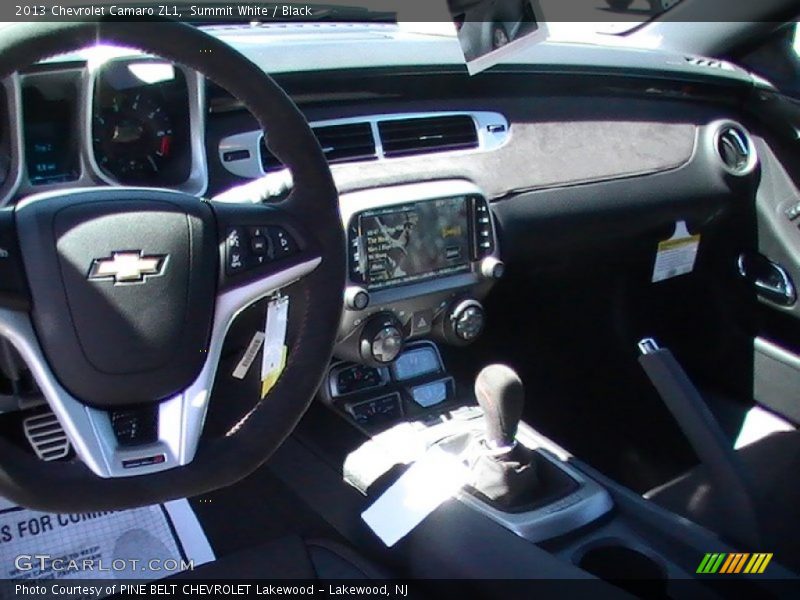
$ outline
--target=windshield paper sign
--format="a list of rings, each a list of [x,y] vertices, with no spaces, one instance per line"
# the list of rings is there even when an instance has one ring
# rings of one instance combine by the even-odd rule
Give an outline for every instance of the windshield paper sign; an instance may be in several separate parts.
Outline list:
[[[537,0],[447,0],[449,10],[457,31],[458,39],[464,55],[469,73],[475,74],[496,64],[547,39],[547,27],[541,16],[541,11]]]

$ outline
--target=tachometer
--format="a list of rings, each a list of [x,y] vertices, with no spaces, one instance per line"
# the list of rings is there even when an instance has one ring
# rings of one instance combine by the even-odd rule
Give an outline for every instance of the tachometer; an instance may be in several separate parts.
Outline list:
[[[169,160],[173,148],[174,134],[172,124],[168,114],[155,98],[143,91],[138,91],[130,94],[120,93],[115,95],[108,104],[95,114],[93,126],[93,143],[95,158],[99,167],[121,181],[144,181],[156,178]]]

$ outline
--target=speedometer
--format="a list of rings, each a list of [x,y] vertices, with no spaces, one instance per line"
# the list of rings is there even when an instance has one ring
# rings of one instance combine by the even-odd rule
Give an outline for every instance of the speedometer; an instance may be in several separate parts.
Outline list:
[[[157,100],[143,92],[138,92],[129,95],[122,93],[116,94],[108,106],[94,115],[93,142],[95,157],[100,167],[121,181],[139,181],[155,178],[170,158],[173,146],[174,134],[171,122],[167,113]]]
[[[111,60],[101,65],[94,75],[92,98],[91,144],[93,160],[99,176],[111,183],[161,187],[177,187],[186,183],[190,177],[193,158],[191,147],[189,95],[185,73],[175,65],[155,59]]]

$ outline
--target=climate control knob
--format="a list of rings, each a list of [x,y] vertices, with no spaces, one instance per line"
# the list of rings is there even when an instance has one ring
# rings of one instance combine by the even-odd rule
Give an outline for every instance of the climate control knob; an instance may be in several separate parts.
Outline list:
[[[359,347],[361,359],[367,364],[377,365],[389,363],[399,355],[403,347],[404,339],[403,327],[399,320],[391,313],[382,313],[370,317],[361,332]]]
[[[464,344],[472,342],[482,333],[485,323],[485,313],[483,307],[477,300],[470,299],[459,302],[450,312],[446,322],[445,334],[452,343],[460,344]]]

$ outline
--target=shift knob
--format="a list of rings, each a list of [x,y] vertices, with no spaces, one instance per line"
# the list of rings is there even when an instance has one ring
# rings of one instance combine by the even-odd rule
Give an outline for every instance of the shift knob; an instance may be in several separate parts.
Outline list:
[[[477,376],[474,389],[477,400],[483,411],[486,431],[486,441],[490,447],[496,448],[513,446],[519,422],[521,418],[524,404],[524,390],[522,382],[514,370],[507,366],[498,364],[494,364],[484,368]]]

